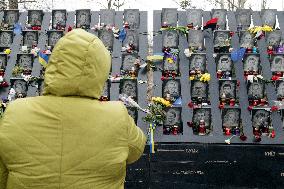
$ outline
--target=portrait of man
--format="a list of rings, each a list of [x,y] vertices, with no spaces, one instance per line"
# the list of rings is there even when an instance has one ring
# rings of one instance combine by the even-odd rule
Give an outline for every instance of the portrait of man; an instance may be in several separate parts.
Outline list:
[[[0,32],[0,46],[3,47],[10,47],[12,43],[13,39],[13,33],[11,32],[7,32],[4,31]]]
[[[0,54],[0,69],[4,69],[5,70],[7,63],[7,56],[4,54]]]
[[[233,81],[229,80],[223,81],[223,80],[218,82],[220,82],[220,98],[224,98],[223,97],[231,99],[232,98],[236,99],[236,83]]]
[[[200,121],[200,120],[204,120],[206,129],[211,127],[211,109],[207,108],[197,108],[193,110],[193,123],[195,126],[199,125]]]
[[[217,10],[213,10],[213,13],[212,18],[218,18],[218,22],[217,23],[220,27],[222,29],[226,29],[226,10],[221,10],[215,9]]]
[[[171,98],[176,98],[180,96],[180,84],[178,80],[167,80],[165,81],[164,82],[163,93],[163,97],[166,98],[167,96],[167,94],[169,94]]]
[[[240,111],[239,109],[235,109],[231,108],[232,109],[225,109],[222,111],[222,115],[223,127],[239,127],[240,123]]]
[[[227,40],[229,39],[229,33],[227,32],[219,31],[215,31],[214,34],[215,38],[214,39],[214,47],[221,47],[225,45]]]
[[[201,26],[202,24],[202,10],[200,9],[190,9],[186,11],[187,23],[188,24],[193,24],[193,26]]]
[[[16,93],[16,98],[23,98],[27,96],[27,92],[28,88],[27,83],[23,80],[15,80],[13,84],[13,87]]]
[[[82,26],[89,26],[90,24],[90,11],[88,10],[77,10],[77,11],[76,15],[77,27]]]
[[[140,21],[139,17],[140,16],[139,14],[139,10],[137,9],[128,9],[127,11],[127,8],[124,12],[125,23],[126,22],[128,22],[129,26],[131,29],[135,29],[139,28],[139,19]]]
[[[281,81],[277,83],[278,87],[277,85],[277,99],[279,99],[279,100],[283,98],[284,98],[284,81]]]
[[[204,35],[202,30],[189,30],[188,33],[188,39],[189,47],[192,47],[198,49],[196,48],[202,47],[203,49],[204,45]]]
[[[206,55],[197,54],[193,54],[191,58],[190,59],[190,70],[194,70],[196,71],[198,70],[202,72],[205,72],[206,66]]]
[[[237,25],[241,25],[242,27],[242,29],[246,29],[250,26],[251,22],[251,13],[249,9],[237,9],[237,14],[236,18],[237,22]]]
[[[269,26],[274,27],[276,22],[276,13],[274,13],[278,11],[276,10],[274,10],[270,9],[272,10],[266,9],[268,10],[262,10],[262,12],[260,13],[262,13],[261,17],[264,25],[268,25]]]
[[[277,55],[273,57],[273,59],[271,63],[271,71],[274,72],[284,72],[284,57],[280,55]]]
[[[105,46],[106,47],[112,49],[113,43],[113,32],[111,31],[105,30],[103,30],[99,32],[99,37],[101,41],[102,41]]]
[[[62,10],[54,10],[53,13],[53,25],[57,24],[63,26],[65,26],[66,20],[66,12]]]
[[[231,72],[232,70],[232,61],[229,55],[221,55],[219,58],[217,65],[217,70],[220,70],[224,72],[228,72],[226,71]]]
[[[264,84],[260,82],[255,82],[253,83],[249,83],[248,86],[248,95],[249,99],[260,99],[264,98]]]
[[[168,24],[166,25],[176,26],[177,22],[177,11],[176,9],[164,8],[162,10],[162,24],[166,22]]]
[[[100,11],[100,22],[101,24],[110,25],[114,25],[114,23],[115,11],[113,10],[103,9],[101,10]]]
[[[40,26],[42,22],[42,13],[41,11],[37,11],[33,10],[35,11],[30,11],[29,14],[29,24],[31,24],[33,26]]]
[[[164,123],[164,125],[171,126],[176,124],[180,124],[181,120],[180,115],[181,117],[180,112],[181,111],[177,108],[170,108],[166,110],[166,119]]]
[[[38,39],[37,38],[37,33],[35,32],[28,31],[24,33],[24,45],[26,46],[31,47],[34,45],[32,44],[37,44]]]
[[[259,110],[254,110],[252,118],[252,123],[253,127],[259,128],[268,127],[270,126],[270,113],[268,111],[261,109]]]
[[[7,11],[5,17],[5,23],[6,23],[10,26],[12,26],[16,23],[18,22],[19,12],[17,11],[9,10],[11,11]]]
[[[254,45],[254,38],[250,32],[246,31],[241,33],[241,37],[240,46],[244,48],[252,48]]]
[[[120,90],[120,94],[125,94],[125,95],[133,97],[135,99],[137,99],[137,81],[135,80],[128,80],[124,79],[126,80],[121,81],[122,83]]]
[[[48,45],[54,47],[60,38],[63,37],[63,33],[61,32],[55,31],[53,31],[49,33],[48,41]]]
[[[205,98],[207,99],[208,91],[208,85],[207,83],[196,80],[192,80],[194,81],[191,81],[191,96],[192,98],[196,98],[200,97]]]
[[[258,56],[250,55],[246,57],[244,61],[244,71],[259,71],[259,58]]]
[[[134,64],[136,60],[138,57],[138,55],[136,54],[123,54],[123,60],[122,69],[125,71],[131,71],[132,69],[133,66],[135,69],[135,65]]]
[[[178,60],[171,62],[168,61],[168,59],[164,59],[163,64],[163,70],[166,71],[174,71],[178,72],[179,71],[179,67]]]
[[[176,31],[164,31],[163,40],[163,47],[177,47],[178,45],[178,35]]]
[[[267,45],[276,46],[278,46],[280,44],[281,38],[281,34],[282,34],[280,30],[279,31],[275,31],[269,32],[267,34]]]
[[[31,70],[32,68],[32,63],[33,59],[31,55],[26,54],[22,54],[18,56],[19,60],[18,61],[19,66],[23,67],[24,69]]]
[[[134,45],[135,48],[138,49],[139,49],[139,39],[138,34],[136,30],[128,30],[126,36],[125,40],[123,42],[123,46],[126,46],[131,44]]]

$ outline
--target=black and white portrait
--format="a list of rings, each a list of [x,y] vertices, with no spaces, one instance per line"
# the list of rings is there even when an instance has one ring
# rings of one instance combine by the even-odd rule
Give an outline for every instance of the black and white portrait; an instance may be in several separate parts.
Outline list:
[[[125,9],[124,12],[124,22],[127,22],[129,25],[130,29],[138,29],[139,27],[140,22],[140,18],[139,9]]]
[[[129,71],[133,70],[133,67],[136,71],[136,66],[134,64],[137,58],[138,58],[138,54],[136,53],[128,54],[130,53],[126,53],[122,55],[122,70],[127,71]]]
[[[18,79],[16,80],[14,80],[13,83],[12,87],[13,87],[16,93],[16,98],[23,98],[27,96],[27,92],[28,88],[27,82],[23,81],[25,80]]]
[[[125,40],[123,41],[123,45],[124,47],[131,44],[134,45],[135,49],[137,49],[138,51],[139,47],[139,36],[137,32],[137,30],[130,30],[130,28],[127,32]]]
[[[220,28],[220,29],[225,30],[226,28],[226,17],[227,11],[224,9],[213,9],[212,19],[213,18],[218,18],[217,26],[218,24]]]
[[[63,31],[48,31],[48,46],[54,47],[61,37],[63,37]]]
[[[132,117],[135,123],[137,124],[138,116],[138,112],[136,108],[128,107],[127,108],[128,114]]]
[[[209,108],[197,108],[193,110],[193,120],[192,118],[193,123],[195,126],[199,126],[200,121],[203,120],[205,123],[205,127],[209,129],[211,126],[211,109]]]
[[[253,83],[248,83],[248,96],[250,100],[264,99],[262,98],[264,98],[264,83],[260,82],[255,82]]]
[[[163,31],[163,47],[167,47],[174,48],[178,47],[178,33],[176,31],[172,31],[168,30],[169,31]]]
[[[186,10],[187,25],[188,24],[193,24],[193,26],[200,26],[198,27],[202,26],[202,10],[200,9],[190,9]]]
[[[77,10],[76,13],[76,27],[78,28],[82,26],[89,27],[91,22],[91,13],[89,9],[85,10]]]
[[[284,59],[283,55],[277,55],[273,56],[271,64],[271,71],[274,72],[284,72]]]
[[[259,72],[260,59],[258,55],[247,55],[246,57],[245,55],[244,62],[244,71],[255,71]]]
[[[120,94],[125,94],[125,95],[133,97],[133,99],[137,100],[137,80],[133,79],[122,79],[124,80],[120,80]]]
[[[252,115],[252,123],[253,127],[257,128],[261,128],[265,127],[267,128],[269,127],[271,122],[270,113],[269,111],[262,109],[255,109],[257,110],[253,110]]]
[[[115,12],[113,9],[108,10],[110,9],[101,9],[100,12],[100,24],[103,25],[103,24],[105,25],[114,26],[115,20],[114,22]]]
[[[163,83],[163,97],[166,98],[167,98],[168,95],[170,95],[171,100],[180,97],[180,84],[179,80],[164,80]]]
[[[10,47],[13,42],[13,32],[11,31],[12,32],[8,31],[0,31],[0,46],[3,47]]]
[[[4,22],[10,26],[14,26],[14,24],[16,24],[18,22],[19,18],[19,11],[17,10],[5,10],[4,15]]]
[[[113,32],[110,30],[102,29],[104,30],[101,30],[99,31],[98,36],[105,46],[107,48],[112,50],[114,38],[113,36]]]
[[[54,29],[55,29],[57,28],[53,26],[59,25],[65,27],[66,25],[66,10],[52,10],[52,24]]]
[[[164,122],[164,125],[168,126],[179,125],[180,125],[181,121],[181,109],[179,108],[169,108],[165,110],[166,112],[166,118]]]
[[[282,100],[284,97],[284,81],[277,81],[276,85],[277,83],[277,91],[276,89],[277,94],[277,98],[278,100]]]
[[[189,47],[192,47],[196,49],[201,47],[202,49],[204,46],[204,35],[202,30],[189,30],[188,33],[188,39]]]
[[[240,127],[240,109],[236,108],[226,108],[222,110],[222,126],[225,127],[233,128],[236,127]]]
[[[17,61],[18,65],[26,70],[32,70],[33,64],[33,55],[31,54],[18,54]]]
[[[0,54],[0,69],[4,69],[4,71],[7,65],[7,62],[8,58],[6,54]]]
[[[32,46],[37,44],[38,42],[38,32],[36,31],[25,31],[23,35],[23,45],[31,48]]]
[[[175,60],[168,62],[170,61],[166,58],[164,58],[163,63],[163,71],[176,71],[178,74],[179,70],[179,60],[178,58]]]
[[[189,60],[190,62],[190,71],[193,70],[197,71],[201,71],[202,73],[205,72],[206,68],[206,54],[192,54],[192,55]]]
[[[39,10],[28,10],[28,23],[32,26],[41,26],[43,17],[43,11]]]
[[[280,45],[282,32],[279,30],[274,30],[276,31],[269,32],[268,31],[266,35],[267,45],[276,46]]]
[[[246,31],[242,31],[240,37],[240,47],[247,48],[251,48],[253,47],[255,42],[254,37],[250,32]]]
[[[229,32],[225,31],[214,31],[214,47],[220,47],[225,46],[227,40],[228,41],[229,39],[229,34],[230,36]]]
[[[162,11],[162,19],[161,23],[163,24],[166,23],[168,25],[172,26],[176,26],[177,24],[177,9],[175,8],[163,8]]]
[[[241,25],[243,30],[244,30],[248,29],[251,24],[251,10],[249,9],[237,9],[236,14],[236,19],[237,25]]]
[[[192,80],[191,83],[191,98],[193,102],[196,99],[202,97],[200,98],[207,99],[208,97],[208,83],[199,81],[200,80]]]
[[[236,81],[234,80],[219,80],[219,90],[220,100],[221,98],[230,99],[236,99]]]
[[[276,14],[277,10],[275,9],[262,9],[261,12],[261,16],[263,24],[263,25],[267,25],[273,27],[275,26],[276,22]]]
[[[224,72],[232,72],[232,68],[233,66],[231,58],[229,54],[220,54],[220,56],[217,56],[217,70],[220,70]]]

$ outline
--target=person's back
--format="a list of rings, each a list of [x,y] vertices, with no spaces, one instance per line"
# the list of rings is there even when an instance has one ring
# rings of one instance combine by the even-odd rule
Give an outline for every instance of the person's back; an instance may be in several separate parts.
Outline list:
[[[101,94],[110,69],[110,55],[98,38],[80,29],[70,32],[58,42],[51,56],[45,75],[45,86],[43,96],[16,100],[9,105],[1,122],[0,129],[0,189],[88,189],[113,189],[121,189],[124,185],[126,164],[135,162],[142,154],[145,146],[146,138],[142,131],[137,127],[124,106],[121,102],[101,102],[97,100]]]

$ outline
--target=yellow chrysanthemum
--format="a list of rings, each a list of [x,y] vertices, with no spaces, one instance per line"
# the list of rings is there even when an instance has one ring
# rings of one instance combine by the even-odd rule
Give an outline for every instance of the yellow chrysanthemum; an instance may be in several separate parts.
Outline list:
[[[167,62],[169,63],[173,63],[174,62],[172,58],[167,58]]]
[[[189,79],[190,80],[194,80],[195,77],[194,76],[190,76]]]
[[[4,52],[5,54],[9,55],[11,53],[11,49],[5,49]]]

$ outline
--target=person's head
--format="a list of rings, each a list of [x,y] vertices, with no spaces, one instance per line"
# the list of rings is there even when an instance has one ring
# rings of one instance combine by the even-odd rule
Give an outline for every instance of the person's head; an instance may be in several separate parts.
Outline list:
[[[206,93],[206,84],[202,82],[198,81],[194,82],[192,93],[192,96],[195,97],[205,97]]]
[[[219,60],[218,70],[227,71],[231,71],[231,62],[229,58],[230,57],[221,57]]]
[[[99,38],[92,34],[82,29],[73,29],[73,30],[60,39],[55,46],[49,59],[45,72],[45,78],[44,82],[45,86],[43,95],[66,96],[76,96],[93,98],[100,99],[104,85],[109,75],[111,63],[111,58],[109,52]]]
[[[232,92],[232,86],[230,84],[226,83],[223,85],[223,92],[225,95],[233,93]]]
[[[55,12],[54,16],[55,18],[54,19],[56,24],[58,24],[62,22],[63,22],[64,18],[65,20],[64,14],[60,11],[56,11],[58,12]]]
[[[281,57],[275,57],[272,63],[271,67],[272,71],[284,71],[284,69],[283,58]]]
[[[177,117],[177,113],[173,110],[170,109],[166,114],[166,118],[167,120],[166,121],[168,125],[172,125],[175,124],[175,121]]]
[[[26,97],[27,95],[27,85],[25,81],[23,80],[16,80],[13,85],[14,90],[15,90],[17,98],[18,97]]]
[[[167,82],[166,86],[168,93],[172,95],[176,95],[178,92],[178,83],[175,81],[170,80],[170,81]]]
[[[60,38],[62,36],[60,34],[56,32],[52,32],[50,35],[49,41],[49,45],[52,46],[54,46]]]
[[[193,69],[196,70],[203,70],[204,64],[203,66],[204,58],[201,56],[196,55],[193,59]]]
[[[245,71],[257,71],[258,69],[258,62],[256,58],[254,57],[249,57],[247,60],[246,64],[245,65]]]

